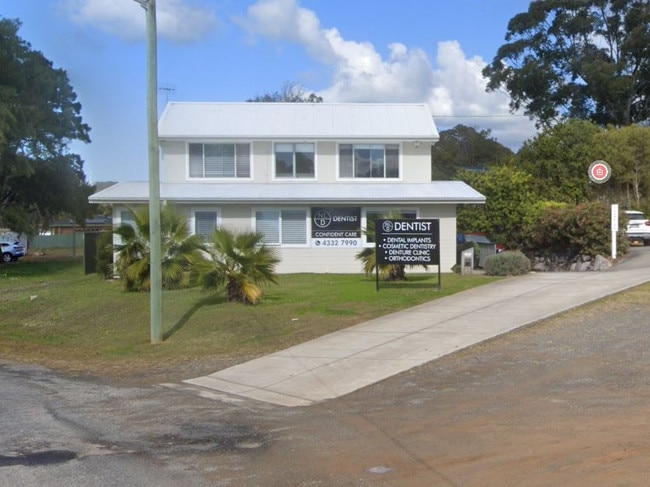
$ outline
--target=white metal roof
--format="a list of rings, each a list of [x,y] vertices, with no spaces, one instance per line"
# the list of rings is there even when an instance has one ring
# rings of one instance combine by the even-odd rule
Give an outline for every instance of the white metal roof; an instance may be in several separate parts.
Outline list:
[[[336,139],[378,139],[415,140],[435,142],[440,138],[428,106],[424,104],[353,103],[259,103],[255,102],[235,103],[169,102],[159,120],[159,135],[161,139],[223,138],[234,139],[317,139],[321,140]]]
[[[271,184],[251,183],[160,183],[160,196],[162,200],[181,203],[242,204],[303,204],[340,203],[350,204],[389,203],[412,204],[432,203],[440,204],[485,203],[485,197],[467,184],[461,181],[433,181],[429,183],[352,183],[342,182],[325,184],[321,183],[275,183]],[[93,203],[121,203],[128,204],[148,201],[149,182],[122,182],[109,187],[90,196],[89,201]]]

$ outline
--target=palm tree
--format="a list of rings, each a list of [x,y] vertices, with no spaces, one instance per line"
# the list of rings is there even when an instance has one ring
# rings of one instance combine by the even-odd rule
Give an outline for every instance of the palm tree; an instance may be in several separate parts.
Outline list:
[[[263,233],[248,231],[235,233],[221,227],[215,230],[209,239],[207,250],[210,255],[211,259],[203,269],[199,271],[201,281],[204,289],[217,289],[225,285],[227,302],[233,301],[251,304],[257,304],[262,296],[260,285],[268,282],[277,284],[275,273],[275,268],[280,261],[274,248],[266,246],[263,242]]]
[[[163,289],[168,290],[186,288],[193,284],[193,267],[203,259],[204,247],[203,241],[199,235],[191,235],[187,219],[178,214],[172,205],[165,205],[161,210],[161,251],[162,283]],[[148,291],[150,287],[150,251],[149,238],[150,222],[148,209],[144,208],[137,211],[131,211],[135,225],[123,223],[113,232],[120,237],[120,244],[116,245],[117,257],[115,268],[125,290],[130,291]]]

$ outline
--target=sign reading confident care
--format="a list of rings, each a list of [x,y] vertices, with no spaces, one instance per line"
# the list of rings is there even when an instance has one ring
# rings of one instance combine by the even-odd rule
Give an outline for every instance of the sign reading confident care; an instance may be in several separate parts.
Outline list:
[[[439,219],[396,219],[378,219],[375,223],[376,247],[377,262],[381,265],[390,264],[419,265],[439,265],[440,260],[439,243]]]
[[[331,247],[338,248],[361,247],[361,207],[312,207],[311,211],[312,223],[311,228],[312,246],[319,247]]]

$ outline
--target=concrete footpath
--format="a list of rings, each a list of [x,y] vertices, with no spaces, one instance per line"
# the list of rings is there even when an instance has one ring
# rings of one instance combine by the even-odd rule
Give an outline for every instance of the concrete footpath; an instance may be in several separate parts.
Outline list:
[[[344,395],[443,356],[562,312],[650,281],[650,248],[634,248],[608,271],[575,273],[531,273],[525,276],[509,278],[388,315],[209,375],[183,381],[187,384],[218,393],[225,393],[290,407],[305,406]]]

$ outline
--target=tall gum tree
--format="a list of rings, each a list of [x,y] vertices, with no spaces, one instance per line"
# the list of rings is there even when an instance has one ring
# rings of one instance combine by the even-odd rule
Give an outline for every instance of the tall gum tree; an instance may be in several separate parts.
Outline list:
[[[34,233],[36,221],[50,218],[64,211],[82,220],[84,210],[88,209],[87,198],[93,188],[86,182],[81,157],[69,152],[69,144],[76,139],[89,144],[89,127],[83,123],[81,116],[81,106],[64,70],[54,68],[52,63],[17,35],[21,24],[18,20],[0,19],[0,226],[24,233]]]
[[[505,89],[510,95],[512,111],[522,109],[542,126],[549,126],[562,117],[588,119],[600,125],[624,126],[639,122],[647,122],[650,118],[650,5],[647,0],[533,0],[527,11],[516,15],[509,22],[504,44],[499,49],[491,64],[485,67],[483,73],[488,79],[488,91]]]

